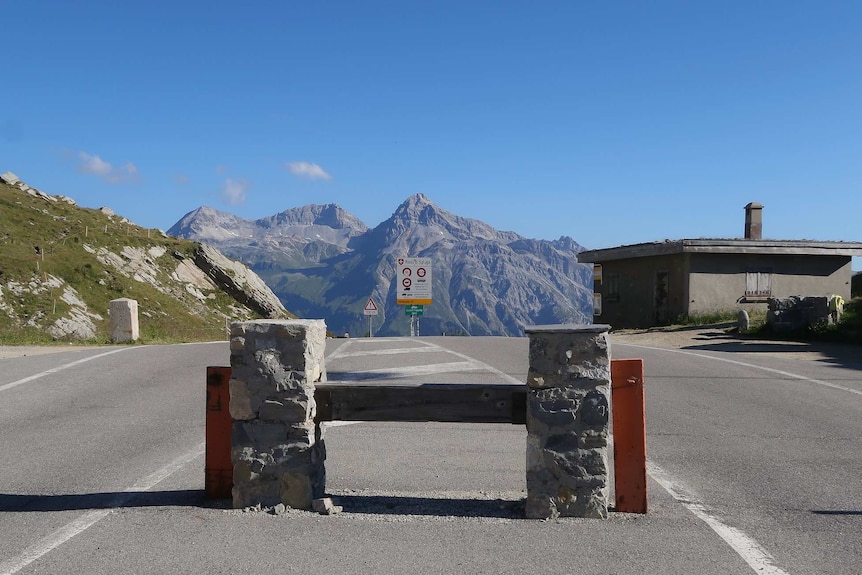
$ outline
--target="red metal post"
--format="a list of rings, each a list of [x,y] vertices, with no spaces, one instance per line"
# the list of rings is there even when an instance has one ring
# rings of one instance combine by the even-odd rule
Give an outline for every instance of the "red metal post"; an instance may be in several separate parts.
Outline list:
[[[615,473],[616,510],[620,512],[639,513],[647,513],[646,430],[645,425],[644,372],[643,359],[626,359],[611,361],[612,397]]]
[[[229,382],[231,375],[231,367],[207,367],[206,410],[205,492],[205,498],[210,499],[219,499],[230,498],[233,485],[233,471],[230,453],[231,449],[232,420],[229,409],[230,396],[229,389]]]

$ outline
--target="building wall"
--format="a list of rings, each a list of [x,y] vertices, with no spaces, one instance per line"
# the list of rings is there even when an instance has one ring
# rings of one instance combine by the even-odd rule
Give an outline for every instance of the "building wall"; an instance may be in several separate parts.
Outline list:
[[[646,327],[670,323],[687,311],[685,307],[688,296],[688,284],[686,280],[688,272],[688,254],[674,254],[647,258],[635,258],[602,262],[602,282],[594,284],[594,291],[602,295],[602,315],[594,317],[596,322],[609,324],[614,328]],[[666,307],[662,310],[657,310],[656,299],[657,272],[667,272]],[[663,312],[657,317],[657,312]]]
[[[850,294],[851,258],[847,256],[821,256],[691,253],[690,258],[690,267],[688,313],[692,315],[728,310],[761,308],[766,309],[766,296],[746,296],[746,277],[748,272],[758,271],[767,274],[771,297],[784,297],[794,295],[825,295],[838,294],[848,300]]]

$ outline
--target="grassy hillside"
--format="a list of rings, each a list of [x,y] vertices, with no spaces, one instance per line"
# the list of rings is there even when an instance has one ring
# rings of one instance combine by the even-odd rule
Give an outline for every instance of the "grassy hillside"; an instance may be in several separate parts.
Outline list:
[[[243,319],[255,316],[219,290],[210,290],[204,298],[194,294],[187,283],[172,276],[184,258],[190,258],[196,246],[194,242],[168,237],[159,231],[139,227],[118,216],[76,206],[61,199],[35,196],[0,182],[0,344],[50,342],[59,339],[48,331],[58,320],[80,312],[82,303],[97,329],[91,343],[106,343],[109,339],[108,309],[110,300],[126,297],[139,301],[142,342],[224,339],[226,318]]]

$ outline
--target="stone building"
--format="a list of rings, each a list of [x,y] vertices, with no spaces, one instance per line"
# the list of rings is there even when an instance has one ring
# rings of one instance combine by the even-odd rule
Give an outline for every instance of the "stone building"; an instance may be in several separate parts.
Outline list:
[[[724,311],[766,309],[767,298],[797,295],[839,295],[845,299],[851,298],[851,262],[853,256],[862,256],[862,242],[813,241],[807,240],[770,240],[762,238],[762,205],[752,202],[745,206],[745,236],[740,239],[685,239],[637,244],[580,252],[579,262],[594,264],[595,319],[616,328],[643,327],[668,324],[681,317]]]

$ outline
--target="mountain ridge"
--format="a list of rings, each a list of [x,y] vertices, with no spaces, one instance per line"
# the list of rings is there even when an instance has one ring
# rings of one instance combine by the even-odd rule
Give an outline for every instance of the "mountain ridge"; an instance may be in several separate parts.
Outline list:
[[[577,262],[577,253],[584,249],[568,235],[552,241],[526,238],[514,232],[499,231],[482,221],[457,215],[438,206],[423,194],[414,194],[401,203],[389,217],[372,229],[335,204],[301,206],[252,222],[221,211],[224,225],[209,212],[203,212],[209,219],[194,216],[201,208],[183,216],[167,233],[211,243],[228,255],[244,262],[265,280],[286,306],[303,317],[324,317],[333,332],[365,333],[368,324],[361,311],[370,296],[381,306],[375,332],[379,335],[404,335],[409,333],[409,321],[396,304],[394,281],[398,257],[430,257],[433,261],[433,304],[425,309],[422,332],[481,335],[523,335],[524,326],[543,323],[589,323],[592,318],[592,267]],[[241,220],[247,233],[226,236],[226,230]],[[324,212],[340,216],[331,222],[342,227],[331,228],[321,216]],[[290,225],[267,226],[284,214],[280,222],[291,221]]]

